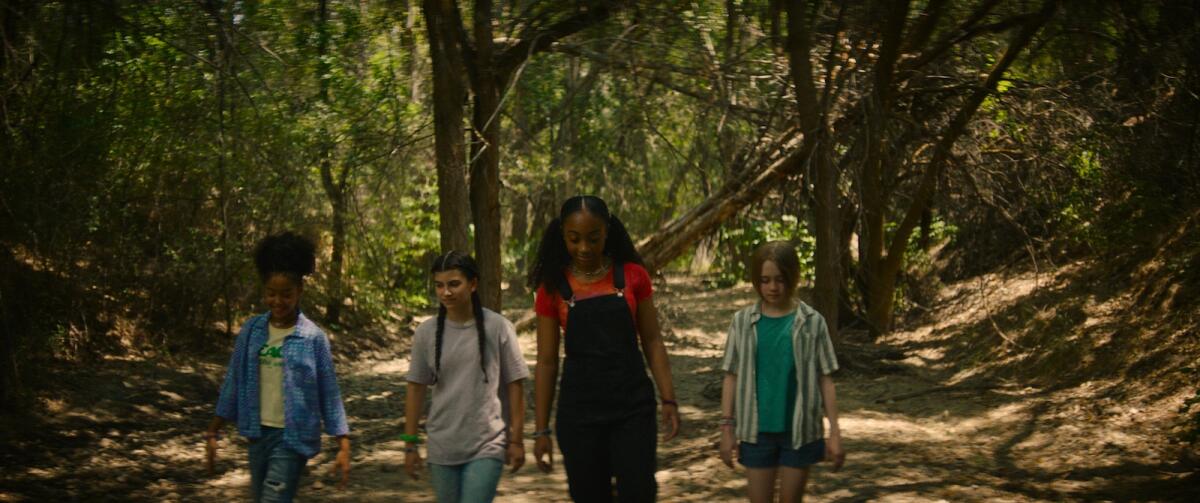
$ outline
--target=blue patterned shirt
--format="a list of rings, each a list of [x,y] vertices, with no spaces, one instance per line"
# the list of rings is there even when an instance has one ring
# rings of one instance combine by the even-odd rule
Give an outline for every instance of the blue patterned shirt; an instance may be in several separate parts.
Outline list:
[[[320,328],[301,313],[298,317],[294,332],[285,337],[282,345],[284,412],[284,443],[308,459],[320,452],[320,425],[323,420],[326,433],[334,436],[347,435],[349,430],[333,363],[328,338]],[[240,434],[249,439],[261,437],[258,352],[268,341],[268,326],[269,312],[252,318],[245,323],[239,332],[216,407],[216,415],[230,422],[235,422]]]

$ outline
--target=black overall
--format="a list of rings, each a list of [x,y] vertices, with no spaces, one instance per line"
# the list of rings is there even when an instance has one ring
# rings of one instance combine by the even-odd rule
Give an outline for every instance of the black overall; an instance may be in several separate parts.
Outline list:
[[[576,502],[612,502],[612,477],[617,477],[617,495],[622,503],[654,501],[656,493],[655,470],[656,441],[655,413],[656,403],[652,382],[647,376],[641,352],[638,347],[635,321],[624,296],[625,280],[622,264],[612,263],[613,283],[617,293],[576,301],[565,275],[560,283],[559,292],[568,309],[565,339],[565,360],[556,419],[559,445],[563,454],[571,498]]]

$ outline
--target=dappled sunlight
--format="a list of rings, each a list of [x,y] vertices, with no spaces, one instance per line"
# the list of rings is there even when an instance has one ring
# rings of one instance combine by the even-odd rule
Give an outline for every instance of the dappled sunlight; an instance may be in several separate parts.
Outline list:
[[[988,319],[1022,307],[1036,284],[1048,289],[1059,275],[1012,275],[1013,288],[993,277],[986,310],[978,300],[978,281],[948,287],[947,300],[956,312],[923,326],[885,336],[880,347],[904,349],[899,372],[840,371],[836,377],[847,466],[835,474],[823,463],[814,467],[806,502],[1053,501],[1075,499],[1118,499],[1164,480],[1177,485],[1186,483],[1185,474],[1168,471],[1173,459],[1150,440],[1185,399],[1184,389],[1164,394],[1156,406],[1116,398],[1127,385],[1115,377],[1046,385],[994,375],[995,369],[1040,364],[1036,351],[1004,342]],[[37,435],[5,446],[36,451],[24,468],[0,476],[21,495],[69,494],[81,499],[98,494],[121,494],[131,501],[244,501],[248,485],[245,441],[235,435],[222,441],[216,476],[204,475],[202,432],[225,369],[223,356],[186,364],[130,358],[104,360],[92,376],[64,368],[63,387],[40,399]],[[720,362],[730,315],[753,299],[748,287],[714,290],[700,287],[694,278],[671,276],[656,298],[663,308],[682,425],[678,439],[659,443],[657,480],[661,502],[745,501],[745,468],[727,468],[718,457]],[[339,381],[355,438],[350,488],[340,492],[329,472],[334,460],[330,442],[309,464],[298,501],[384,502],[389,501],[434,502],[427,469],[414,481],[403,471],[404,444],[397,439],[402,423],[411,325],[388,331],[396,337],[370,356],[339,361]],[[568,502],[565,474],[557,451],[554,473],[537,472],[528,438],[526,466],[516,474],[502,476],[497,502]],[[1093,320],[1093,316],[1121,316],[1115,301],[1080,300],[1079,310],[1040,307],[1027,312],[1030,322],[1053,328],[1065,311],[1090,332],[1081,342],[1101,348],[1123,343],[1108,319]],[[528,330],[517,336],[532,371],[536,355],[535,335]],[[525,432],[533,431],[533,382],[528,380]]]

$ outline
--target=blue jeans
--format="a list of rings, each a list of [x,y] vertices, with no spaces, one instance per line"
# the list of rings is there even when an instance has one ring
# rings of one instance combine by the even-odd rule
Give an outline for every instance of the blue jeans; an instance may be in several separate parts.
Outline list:
[[[308,459],[283,444],[283,429],[262,426],[262,437],[250,441],[249,448],[249,463],[253,500],[257,503],[290,503],[294,498],[304,466]]]
[[[493,458],[482,458],[458,465],[441,465],[429,463],[431,479],[438,503],[488,503],[493,501],[502,471],[503,461]]]

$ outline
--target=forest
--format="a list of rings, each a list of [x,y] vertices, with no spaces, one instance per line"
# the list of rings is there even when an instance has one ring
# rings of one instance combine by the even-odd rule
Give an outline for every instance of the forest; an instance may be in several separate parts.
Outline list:
[[[328,331],[345,385],[352,428],[360,424],[351,494],[316,488],[338,501],[432,501],[394,466],[404,381],[388,363],[406,361],[414,325],[436,310],[429,270],[432,258],[450,249],[469,252],[479,261],[481,303],[515,321],[530,355],[533,296],[528,275],[542,235],[566,198],[582,193],[603,197],[628,228],[653,278],[684,408],[684,443],[660,445],[660,500],[724,501],[742,498],[740,480],[714,463],[717,419],[712,388],[732,306],[751,302],[747,261],[757,244],[783,238],[800,249],[804,299],[825,317],[842,363],[849,464],[840,474],[821,473],[811,495],[818,501],[930,501],[1189,500],[1200,495],[1200,34],[1200,5],[1188,0],[916,0],[832,2],[817,0],[305,0],[0,0],[0,430],[0,501],[223,501],[246,482],[232,448],[221,477],[202,477],[198,435],[209,417],[238,326],[264,305],[251,251],[264,236],[291,229],[318,243],[318,268],[304,291],[304,312]],[[500,502],[566,499],[564,479],[543,479],[528,468],[502,483]],[[895,447],[919,456],[898,467],[881,453]],[[955,450],[974,434],[986,449],[963,453]]]

